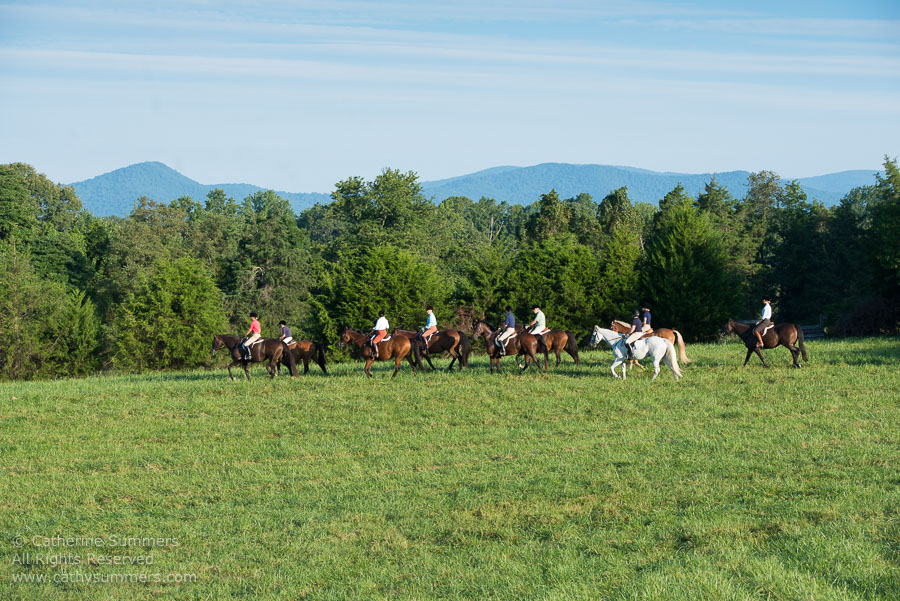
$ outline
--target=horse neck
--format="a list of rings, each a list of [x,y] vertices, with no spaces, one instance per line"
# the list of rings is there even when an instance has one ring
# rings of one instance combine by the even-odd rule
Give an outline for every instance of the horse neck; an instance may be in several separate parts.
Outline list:
[[[218,334],[214,336],[219,339],[226,348],[231,348],[235,346],[239,342],[241,338],[237,336],[229,335],[220,335]]]
[[[353,330],[349,330],[346,332],[351,342],[357,346],[361,346],[365,341],[367,337],[363,333]]]
[[[615,331],[619,331],[617,330],[616,330],[616,326],[625,330],[626,330],[630,329],[630,325],[625,323],[625,322],[618,320],[613,320],[612,325],[612,330]]]
[[[746,333],[750,328],[750,326],[730,319],[729,322],[733,331],[734,331],[739,335]]]

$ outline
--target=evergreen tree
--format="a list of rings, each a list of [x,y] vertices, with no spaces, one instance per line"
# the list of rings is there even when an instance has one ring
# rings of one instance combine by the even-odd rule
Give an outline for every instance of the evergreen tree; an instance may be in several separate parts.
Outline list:
[[[686,336],[693,339],[709,339],[715,334],[736,307],[740,299],[734,275],[729,268],[729,260],[719,239],[713,232],[705,216],[694,207],[688,198],[668,206],[659,215],[647,241],[646,256],[641,272],[641,280],[645,299],[653,306],[656,323],[678,329]]]
[[[115,366],[126,369],[143,369],[188,368],[206,365],[209,361],[209,345],[212,335],[225,330],[226,322],[222,304],[222,295],[202,263],[194,259],[184,258],[160,261],[153,265],[153,273],[141,279],[135,291],[128,296],[121,311],[116,316],[114,324]]]

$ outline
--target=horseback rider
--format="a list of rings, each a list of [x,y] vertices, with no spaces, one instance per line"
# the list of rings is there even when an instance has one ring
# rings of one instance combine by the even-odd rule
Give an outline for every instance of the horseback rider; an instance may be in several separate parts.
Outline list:
[[[379,317],[373,327],[375,334],[370,340],[370,343],[373,349],[373,356],[378,358],[378,343],[386,337],[389,327],[389,323],[385,316],[384,310],[383,309],[379,311]]]
[[[640,311],[636,309],[633,312],[633,318],[631,322],[629,331],[624,334],[628,358],[633,358],[634,352],[634,342],[644,335],[644,322],[642,321]]]
[[[757,337],[757,348],[765,346],[762,339],[762,335],[766,329],[772,325],[771,318],[772,314],[771,301],[768,294],[762,298],[764,305],[761,314],[760,321],[759,319],[751,332]]]
[[[649,303],[644,302],[642,306],[642,328],[641,328],[643,332],[652,332],[651,320],[652,318],[648,304]]]
[[[499,348],[499,355],[506,355],[505,346],[506,340],[510,338],[515,332],[515,318],[512,312],[511,306],[507,306],[506,309],[507,313],[505,319],[504,328],[495,339],[495,343]]]
[[[437,332],[437,326],[436,317],[433,311],[433,306],[429,304],[426,307],[427,319],[425,325],[417,336],[417,339],[421,341],[423,352],[428,353],[428,347],[427,338]]]
[[[251,312],[249,315],[251,322],[249,329],[245,334],[245,338],[241,344],[242,355],[245,361],[251,360],[251,355],[250,346],[257,341],[261,339],[261,326],[256,312]]]
[[[286,344],[290,344],[293,340],[291,330],[287,326],[286,321],[283,320],[278,323],[281,327],[282,333],[279,339]]]
[[[533,335],[538,335],[547,330],[546,323],[546,319],[544,314],[536,303],[532,308],[535,314],[535,318],[526,326]]]

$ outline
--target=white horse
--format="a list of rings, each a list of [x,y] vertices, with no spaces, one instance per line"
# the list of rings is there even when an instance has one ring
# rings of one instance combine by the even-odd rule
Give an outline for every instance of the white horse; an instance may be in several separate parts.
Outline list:
[[[652,356],[654,365],[654,381],[660,373],[660,361],[664,360],[673,373],[676,381],[682,376],[677,359],[677,352],[674,346],[669,340],[658,337],[648,337],[634,342],[634,358],[639,360],[645,358],[648,354]],[[618,378],[616,367],[622,364],[622,378],[626,379],[626,368],[625,364],[626,356],[625,337],[617,332],[595,326],[593,332],[590,343],[592,347],[596,347],[601,339],[609,344],[616,358],[611,367],[612,374]]]

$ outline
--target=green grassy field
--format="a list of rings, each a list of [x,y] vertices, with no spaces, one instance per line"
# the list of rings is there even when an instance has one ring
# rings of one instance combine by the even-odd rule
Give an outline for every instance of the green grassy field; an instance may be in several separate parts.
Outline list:
[[[327,378],[317,370],[296,380],[268,381],[258,366],[253,382],[229,382],[224,370],[25,383],[0,383],[0,599],[216,599],[239,598],[296,599],[900,599],[900,338],[809,342],[810,362],[801,370],[791,369],[786,349],[766,353],[773,368],[765,371],[756,359],[741,370],[744,352],[737,344],[689,346],[684,379],[676,383],[667,368],[651,383],[652,370],[630,374],[626,382],[611,378],[609,351],[582,354],[587,364],[575,367],[568,358],[548,375],[532,373],[490,376],[481,356],[467,373],[412,375],[407,365],[393,382],[384,363],[368,381],[360,364],[335,365]]]

